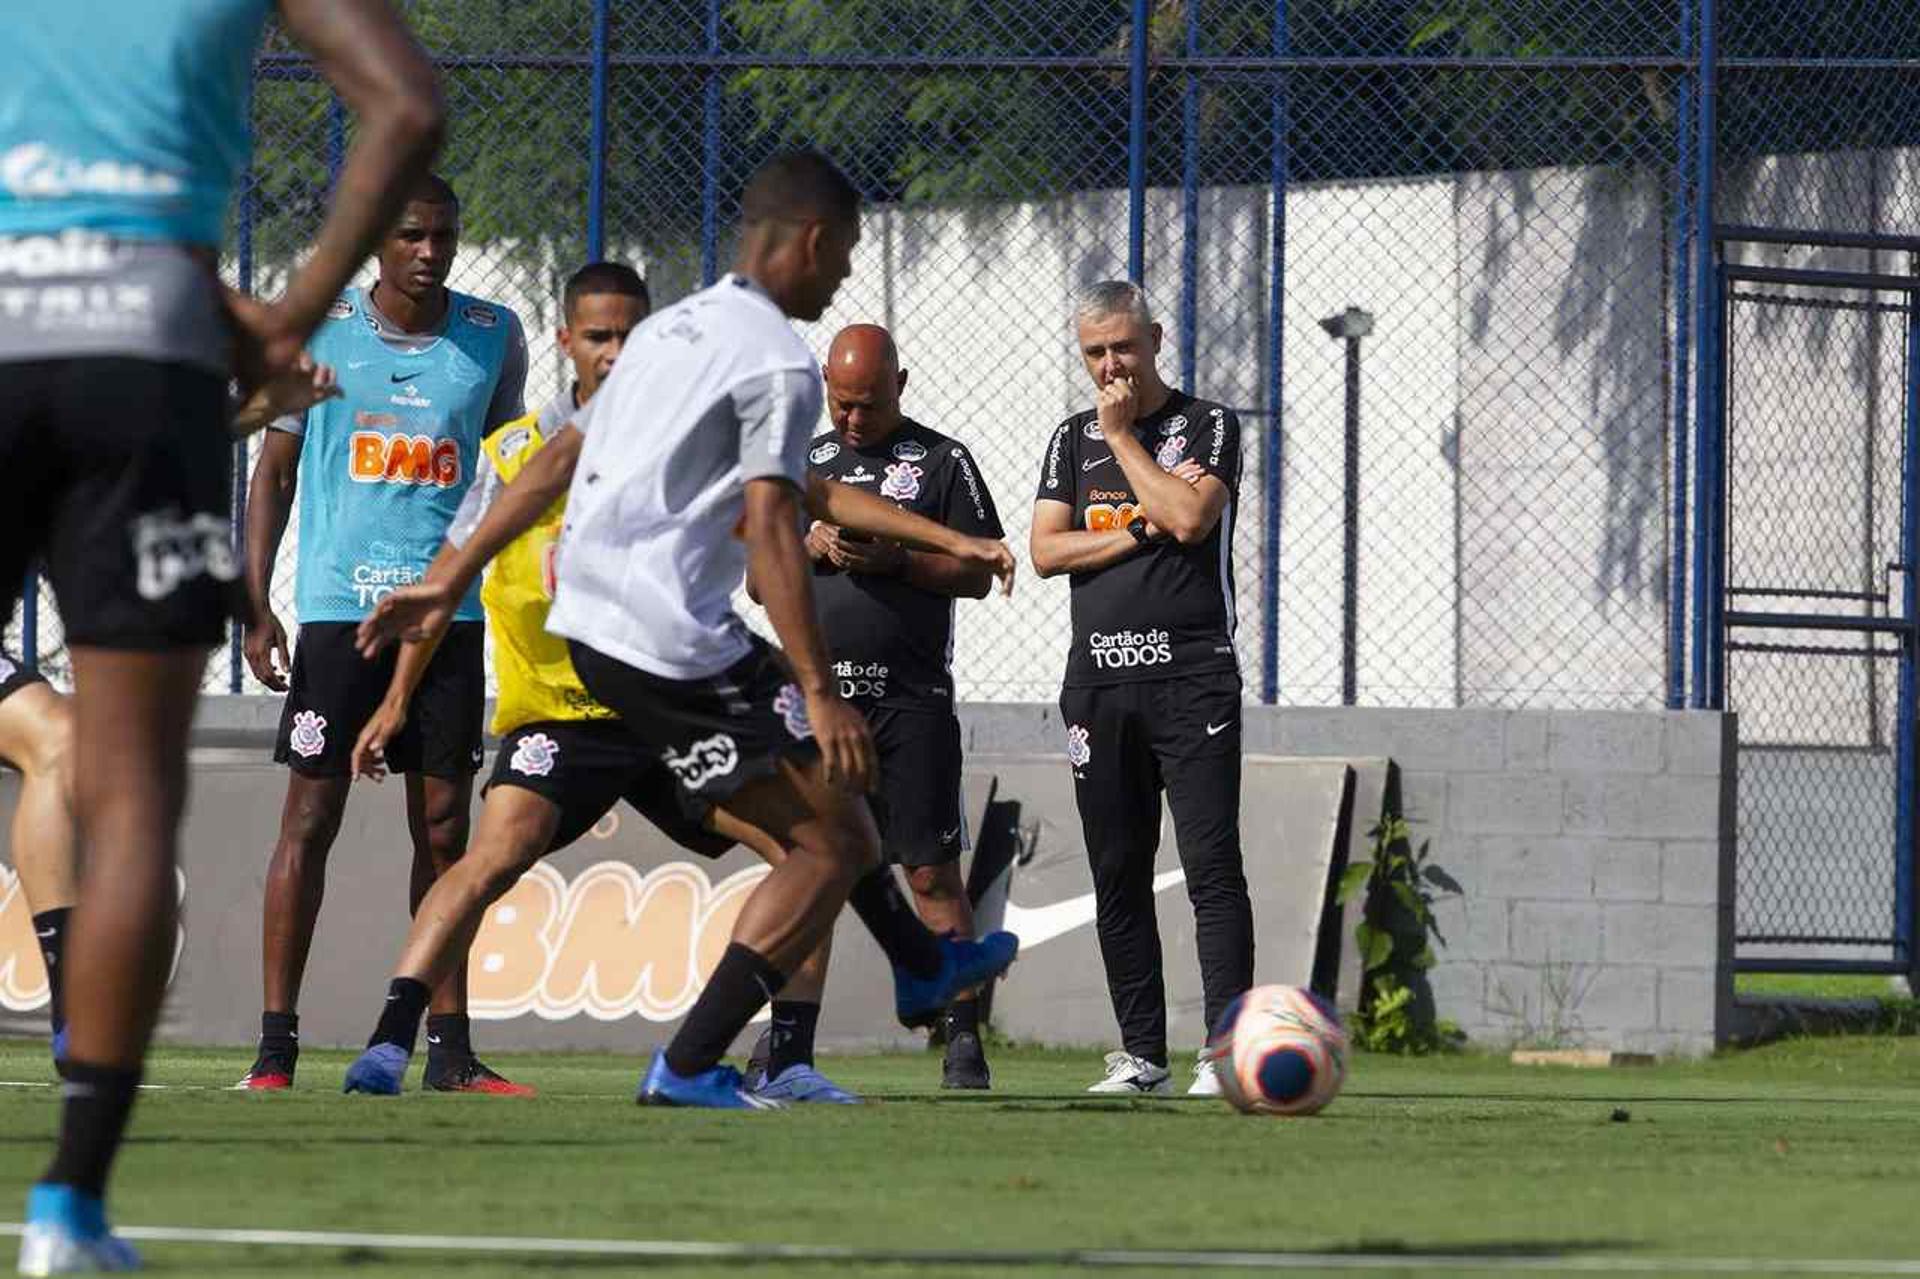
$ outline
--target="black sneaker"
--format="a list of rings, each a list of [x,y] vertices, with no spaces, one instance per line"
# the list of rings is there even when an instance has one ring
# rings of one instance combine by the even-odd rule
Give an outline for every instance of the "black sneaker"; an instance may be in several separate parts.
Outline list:
[[[247,1091],[272,1091],[289,1090],[293,1087],[296,1061],[296,1056],[262,1052],[244,1077],[234,1086],[234,1090]]]
[[[511,1082],[486,1066],[475,1056],[451,1063],[436,1063],[430,1058],[422,1089],[432,1091],[527,1097],[536,1095],[536,1089],[531,1086]]]
[[[985,1090],[991,1087],[991,1076],[985,1057],[982,1042],[977,1034],[969,1031],[952,1031],[949,1036],[945,1051],[942,1084],[944,1089]]]

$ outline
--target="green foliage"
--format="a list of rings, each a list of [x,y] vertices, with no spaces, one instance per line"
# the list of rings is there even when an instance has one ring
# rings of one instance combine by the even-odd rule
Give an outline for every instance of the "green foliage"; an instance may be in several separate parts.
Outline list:
[[[1438,893],[1457,895],[1462,891],[1458,882],[1430,861],[1427,841],[1414,848],[1406,821],[1395,814],[1369,831],[1374,859],[1348,866],[1337,888],[1337,902],[1343,905],[1359,897],[1365,904],[1353,938],[1363,966],[1361,998],[1350,1028],[1357,1045],[1369,1051],[1416,1055],[1457,1047],[1464,1039],[1456,1025],[1435,1015],[1425,975],[1437,962],[1432,943],[1446,944],[1431,909]]]

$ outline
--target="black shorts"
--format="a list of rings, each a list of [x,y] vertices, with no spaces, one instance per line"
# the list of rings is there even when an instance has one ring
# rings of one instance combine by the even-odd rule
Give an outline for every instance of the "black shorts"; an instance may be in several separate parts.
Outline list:
[[[665,763],[684,792],[707,803],[719,803],[751,782],[773,773],[782,758],[810,759],[818,754],[807,716],[806,700],[769,645],[755,636],[751,652],[716,677],[682,681],[647,674],[572,640],[568,644],[576,671],[593,698],[615,711],[651,754]]]
[[[360,732],[386,695],[397,660],[397,645],[369,662],[355,648],[355,622],[320,622],[301,626],[273,758],[308,777],[348,777],[352,750]],[[389,771],[455,779],[472,776],[482,764],[485,688],[483,622],[452,623],[427,667],[410,705],[406,725],[384,749]]]
[[[69,645],[159,651],[220,644],[243,596],[230,524],[231,448],[226,379],[200,366],[129,358],[89,357],[0,363],[0,578],[10,591],[43,556]]]
[[[960,724],[949,708],[924,710],[878,707],[868,711],[880,764],[880,782],[877,791],[868,797],[888,860],[909,867],[943,865],[957,860],[967,843],[961,787],[962,754]]]
[[[580,838],[623,799],[676,843],[703,857],[716,858],[731,850],[734,842],[712,833],[703,823],[708,807],[684,795],[663,763],[615,719],[582,721],[543,721],[524,725],[503,737],[487,787],[513,786],[538,794],[560,809],[559,825],[545,853],[556,852]]]
[[[30,686],[47,682],[38,670],[27,666],[4,648],[0,648],[0,703],[4,701],[15,693]]]

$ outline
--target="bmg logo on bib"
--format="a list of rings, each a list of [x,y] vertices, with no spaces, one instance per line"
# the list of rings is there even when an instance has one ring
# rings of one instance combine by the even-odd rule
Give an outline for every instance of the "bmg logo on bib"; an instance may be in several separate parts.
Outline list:
[[[458,442],[451,438],[435,438],[424,435],[388,434],[365,430],[352,433],[349,440],[349,476],[355,483],[388,483],[449,488],[459,485],[463,474]]]

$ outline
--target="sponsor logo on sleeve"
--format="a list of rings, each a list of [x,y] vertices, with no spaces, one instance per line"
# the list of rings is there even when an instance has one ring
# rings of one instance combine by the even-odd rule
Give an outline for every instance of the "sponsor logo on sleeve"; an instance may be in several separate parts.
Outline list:
[[[896,444],[892,450],[892,456],[897,460],[903,462],[916,462],[924,460],[927,456],[928,452],[924,445],[917,441],[907,440]]]
[[[683,754],[668,749],[661,757],[684,789],[698,791],[715,779],[731,774],[738,767],[739,755],[736,741],[730,734],[718,733],[691,744]]]
[[[805,696],[796,683],[782,685],[773,703],[773,711],[782,717],[787,731],[796,740],[808,740],[813,736],[810,724]]]
[[[342,296],[334,300],[329,306],[326,313],[328,319],[335,320],[340,320],[348,318],[352,315],[354,309],[352,301],[348,297]]]
[[[1164,440],[1160,445],[1156,457],[1157,464],[1164,470],[1170,471],[1179,464],[1186,449],[1187,439],[1182,435],[1177,435]]]
[[[921,492],[921,479],[924,474],[923,469],[905,461],[892,464],[885,468],[885,478],[879,491],[882,495],[901,502],[911,501]]]
[[[136,589],[145,600],[161,600],[171,595],[182,584],[205,575],[219,582],[231,582],[239,575],[227,519],[205,512],[182,518],[176,507],[137,516],[128,527],[137,565]]]
[[[1047,456],[1045,486],[1049,491],[1058,490],[1061,486],[1060,470],[1061,460],[1067,436],[1067,427],[1063,425],[1056,431],[1050,444]]]
[[[293,717],[289,740],[290,750],[304,758],[311,758],[320,755],[325,748],[327,719],[311,709],[295,713]]]
[[[961,447],[955,446],[952,451],[952,456],[956,465],[959,469],[977,520],[984,523],[987,517],[983,492],[972,463]]]
[[[1212,423],[1209,450],[1209,465],[1217,468],[1221,462],[1227,435],[1227,428],[1225,412],[1222,408],[1216,407],[1210,411]]]
[[[1095,667],[1104,670],[1117,670],[1164,665],[1173,662],[1170,633],[1162,628],[1143,631],[1124,630],[1113,632],[1091,632],[1088,637],[1089,656]]]
[[[519,739],[509,764],[512,770],[528,776],[546,776],[552,774],[560,749],[559,744],[546,733],[533,733]]]
[[[475,303],[462,308],[462,316],[468,323],[480,328],[495,328],[499,321],[499,314],[495,308],[481,304]]]
[[[831,461],[838,456],[842,449],[838,442],[830,440],[822,443],[813,448],[808,455],[809,462],[814,465],[823,465]]]

